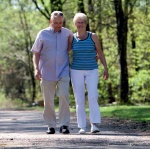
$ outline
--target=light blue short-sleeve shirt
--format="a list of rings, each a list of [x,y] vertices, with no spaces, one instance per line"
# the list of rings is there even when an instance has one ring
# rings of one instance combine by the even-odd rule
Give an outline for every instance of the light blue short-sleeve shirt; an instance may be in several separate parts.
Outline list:
[[[41,30],[38,34],[31,50],[33,52],[41,53],[40,54],[39,68],[43,79],[48,80],[54,81],[58,81],[61,77],[65,76],[69,76],[69,66],[68,49],[67,51],[68,45],[68,39],[69,37],[72,33],[69,29],[65,28],[62,27],[61,31],[59,32],[55,32],[52,27],[48,27],[48,28]]]

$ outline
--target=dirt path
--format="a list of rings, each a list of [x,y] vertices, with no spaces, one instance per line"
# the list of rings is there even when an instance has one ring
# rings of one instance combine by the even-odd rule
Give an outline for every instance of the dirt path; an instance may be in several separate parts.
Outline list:
[[[75,114],[72,114],[70,128],[71,133],[68,135],[63,135],[58,133],[58,127],[55,135],[49,135],[45,134],[47,127],[43,121],[42,112],[36,111],[0,111],[0,149],[44,149],[44,148],[51,149],[102,149],[108,148],[111,149],[127,149],[131,148],[138,149],[150,149],[150,131],[145,129],[149,127],[146,123],[137,123],[129,121],[122,121],[114,119],[103,118],[102,123],[100,127],[101,133],[94,135],[90,133],[90,126],[88,121],[88,130],[89,132],[85,135],[81,135],[77,134],[78,130],[76,122],[76,118]]]

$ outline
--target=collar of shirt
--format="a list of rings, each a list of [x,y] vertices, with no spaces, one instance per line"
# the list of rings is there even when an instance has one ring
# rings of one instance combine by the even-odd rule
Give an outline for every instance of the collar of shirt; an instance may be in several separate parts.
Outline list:
[[[52,31],[55,33],[60,33],[61,31],[61,30],[58,32],[54,31],[54,28],[50,26],[49,28],[51,32]]]

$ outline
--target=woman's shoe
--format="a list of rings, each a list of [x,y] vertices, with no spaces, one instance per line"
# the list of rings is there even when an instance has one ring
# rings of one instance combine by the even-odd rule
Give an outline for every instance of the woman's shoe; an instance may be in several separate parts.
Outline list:
[[[99,128],[95,125],[97,124],[91,124],[91,133],[95,133],[99,132]]]
[[[79,130],[79,134],[85,134],[86,132],[86,128],[82,128]]]

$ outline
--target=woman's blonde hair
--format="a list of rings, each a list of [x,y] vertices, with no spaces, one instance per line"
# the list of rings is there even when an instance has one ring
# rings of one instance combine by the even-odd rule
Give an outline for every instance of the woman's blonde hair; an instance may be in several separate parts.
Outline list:
[[[81,12],[77,13],[76,13],[73,19],[74,25],[79,18],[85,21],[86,25],[87,23],[87,16],[83,13],[79,13]]]

